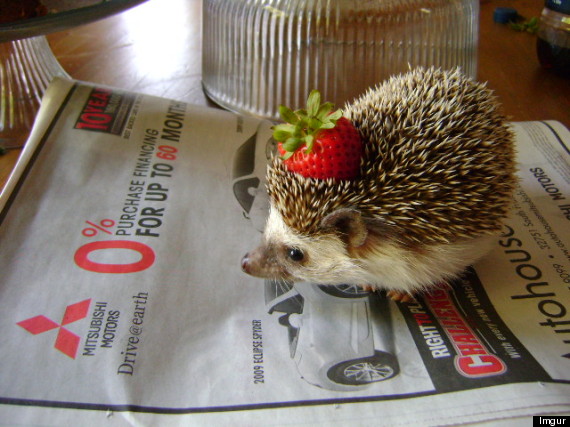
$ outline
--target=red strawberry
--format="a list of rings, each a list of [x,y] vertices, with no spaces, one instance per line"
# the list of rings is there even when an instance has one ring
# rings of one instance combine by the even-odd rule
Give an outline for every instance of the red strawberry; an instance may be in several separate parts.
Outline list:
[[[324,179],[331,178],[340,180],[356,178],[359,173],[362,150],[362,145],[359,134],[350,121],[343,116],[340,110],[333,111],[333,107],[331,103],[320,104],[320,93],[314,89],[309,96],[307,103],[307,110],[300,110],[294,111],[284,106],[280,106],[279,111],[281,117],[286,123],[275,126],[273,136],[278,143],[278,150],[289,171],[300,174],[305,177],[310,178]]]

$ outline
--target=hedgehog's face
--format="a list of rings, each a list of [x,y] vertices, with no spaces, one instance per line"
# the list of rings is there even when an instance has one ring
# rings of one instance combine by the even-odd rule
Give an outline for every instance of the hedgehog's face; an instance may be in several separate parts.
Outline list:
[[[257,277],[298,281],[307,281],[325,283],[338,283],[346,280],[345,273],[352,270],[356,273],[359,269],[353,258],[348,255],[346,243],[335,230],[323,228],[323,232],[315,236],[304,236],[286,225],[277,210],[272,208],[265,228],[263,242],[259,247],[245,255],[242,261],[242,269],[247,273]],[[342,277],[338,276],[342,272]]]
[[[459,239],[452,243],[415,246],[398,243],[398,235],[386,225],[372,223],[362,218],[359,212],[351,209],[339,209],[325,217],[320,226],[321,232],[315,236],[304,236],[286,225],[276,209],[271,208],[262,244],[243,258],[242,269],[253,276],[271,279],[281,279],[333,285],[346,284],[392,289],[407,292],[411,292],[424,287],[456,276],[486,253],[494,240],[492,235],[484,235],[477,238]]]

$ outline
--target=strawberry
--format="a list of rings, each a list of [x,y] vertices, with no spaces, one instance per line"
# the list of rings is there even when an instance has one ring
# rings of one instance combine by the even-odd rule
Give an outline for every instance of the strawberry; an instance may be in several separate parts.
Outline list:
[[[284,106],[279,106],[279,113],[285,123],[274,126],[273,138],[278,142],[278,150],[288,170],[308,178],[325,179],[331,178],[339,180],[356,178],[359,173],[362,150],[362,145],[359,134],[350,121],[342,116],[341,110],[334,111],[332,103],[320,104],[320,93],[314,89],[310,94],[307,103],[307,109],[294,111]]]

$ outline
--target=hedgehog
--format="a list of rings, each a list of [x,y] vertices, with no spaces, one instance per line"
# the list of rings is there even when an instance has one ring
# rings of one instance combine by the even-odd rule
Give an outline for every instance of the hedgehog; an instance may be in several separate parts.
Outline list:
[[[341,119],[352,123],[362,143],[354,178],[308,177],[289,168],[284,156],[275,155],[267,166],[267,189],[270,201],[269,213],[261,244],[242,258],[242,271],[257,277],[309,282],[325,285],[356,285],[368,290],[385,290],[392,299],[406,301],[418,294],[451,282],[489,251],[509,212],[513,191],[516,185],[514,139],[497,99],[487,86],[464,75],[459,69],[447,70],[432,67],[414,69],[388,79],[344,107]],[[328,105],[324,110],[328,118],[332,116]],[[289,109],[282,116],[292,115]]]

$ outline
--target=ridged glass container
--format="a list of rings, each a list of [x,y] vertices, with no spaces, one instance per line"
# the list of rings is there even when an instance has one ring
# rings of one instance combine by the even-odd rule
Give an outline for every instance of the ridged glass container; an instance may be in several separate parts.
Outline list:
[[[51,80],[56,76],[69,77],[58,62],[51,50],[44,35],[30,38],[0,43],[0,146],[7,148],[19,147],[23,146],[31,129],[43,95]]]
[[[477,63],[479,0],[203,0],[203,85],[206,93],[213,101],[230,110],[262,117],[276,118],[279,104],[285,104],[293,108],[303,108],[310,90],[315,89],[321,90],[323,99],[334,102],[339,107],[391,75],[419,65],[449,68],[460,66],[466,74],[475,78]]]

